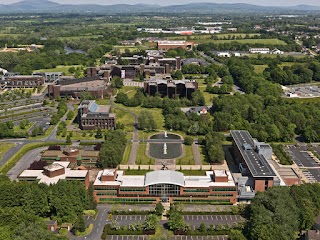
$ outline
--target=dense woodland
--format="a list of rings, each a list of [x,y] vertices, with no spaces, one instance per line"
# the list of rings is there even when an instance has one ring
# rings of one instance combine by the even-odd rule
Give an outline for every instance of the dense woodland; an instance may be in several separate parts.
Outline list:
[[[44,184],[21,182],[12,182],[4,176],[0,176],[0,187],[1,191],[0,198],[0,239],[17,239],[21,240],[44,239],[57,240],[66,238],[60,238],[49,233],[45,224],[45,219],[51,219],[58,220],[59,224],[64,223],[74,223],[79,215],[83,215],[83,210],[96,208],[96,204],[93,198],[92,189],[87,191],[82,183],[75,181],[61,181],[54,185],[48,186]]]
[[[298,235],[301,230],[306,230],[311,229],[320,211],[320,184],[304,184],[300,186],[284,187],[276,187],[270,188],[265,192],[259,192],[253,200],[250,209],[250,218],[246,232],[248,239],[253,240],[263,239],[268,240],[276,239],[273,237],[277,236],[277,239],[287,240],[298,239]]]

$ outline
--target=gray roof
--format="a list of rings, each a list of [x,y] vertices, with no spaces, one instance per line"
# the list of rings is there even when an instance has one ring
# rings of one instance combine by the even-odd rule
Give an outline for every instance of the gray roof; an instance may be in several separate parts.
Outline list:
[[[147,186],[157,184],[163,184],[161,183],[167,184],[171,184],[175,185],[184,186],[184,174],[176,171],[166,170],[158,170],[156,171],[149,172],[146,174],[145,181],[145,186]]]
[[[274,172],[265,158],[261,155],[254,151],[254,142],[251,136],[248,131],[240,130],[231,130],[231,135],[239,150],[250,172],[253,177],[274,177],[276,176]],[[248,147],[250,146],[251,148]]]

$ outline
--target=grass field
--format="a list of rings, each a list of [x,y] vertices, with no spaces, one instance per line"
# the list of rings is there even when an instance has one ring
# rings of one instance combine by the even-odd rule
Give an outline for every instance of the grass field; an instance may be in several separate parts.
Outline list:
[[[203,34],[187,36],[178,36],[168,37],[168,39],[177,40],[181,39],[182,40],[197,40],[212,39],[212,35],[216,36],[219,39],[228,38],[229,36],[231,37],[235,36],[235,38],[239,38],[240,37],[245,38],[247,34],[248,35],[251,37],[256,36],[260,36],[260,34],[256,33],[252,34],[238,33],[232,33],[228,34]]]
[[[9,36],[15,38],[25,35],[26,34],[16,34],[4,33],[0,33],[0,37],[4,37]]]
[[[139,165],[154,165],[155,161],[155,160],[146,156],[146,148],[147,144],[145,143],[140,143],[139,146],[137,153],[136,160],[136,164]]]
[[[138,47],[134,46],[114,46],[114,50],[115,49],[120,51],[120,53],[124,53],[127,48],[130,52],[138,51],[139,49]]]
[[[202,92],[206,102],[206,105],[210,105],[212,103],[212,99],[218,96],[217,94],[212,94],[208,92],[204,91],[206,90],[206,86],[207,86],[205,82],[204,83],[204,79],[197,79],[198,85],[198,89]]]
[[[77,67],[81,67],[82,69],[82,66],[80,65],[74,65],[66,66],[60,65],[55,68],[49,69],[44,69],[34,70],[34,72],[62,72],[67,76],[71,76],[72,74],[68,72],[68,69],[72,67],[77,68]]]
[[[263,64],[265,65],[254,65],[255,72],[258,73],[263,73],[263,71],[269,66],[267,65]],[[286,66],[291,66],[295,64],[298,64],[294,62],[284,62],[280,64],[279,67],[282,68]]]
[[[121,164],[125,164],[124,165],[128,163],[129,158],[132,147],[132,143],[127,143],[123,156],[123,158]]]
[[[233,39],[227,40],[229,39],[223,39],[225,36],[226,38],[230,35],[232,37],[233,35],[237,35],[237,34],[223,34],[219,35],[215,35],[220,39],[216,40],[211,38],[211,35],[199,35],[189,36],[188,40],[193,41],[197,43],[213,43],[217,44],[234,42],[234,41],[245,44],[259,44],[278,45],[288,45],[283,41],[275,38],[271,39]],[[174,37],[169,37],[169,39],[174,40],[187,40],[187,37],[188,36],[176,36]],[[245,34],[238,34],[238,36],[240,36],[240,35],[244,38]]]
[[[2,159],[2,155],[11,148],[15,146],[15,144],[13,143],[1,143],[0,146],[0,160]]]
[[[267,65],[254,65],[255,72],[258,73],[263,73],[263,71],[269,66]]]
[[[195,164],[192,148],[192,146],[183,145],[185,146],[183,146],[184,150],[184,156],[182,157],[177,159],[176,161],[176,165],[193,165]]]

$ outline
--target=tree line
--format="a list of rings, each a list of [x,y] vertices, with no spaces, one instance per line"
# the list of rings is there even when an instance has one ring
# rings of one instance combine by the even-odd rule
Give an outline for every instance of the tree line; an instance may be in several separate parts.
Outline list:
[[[78,216],[83,214],[83,209],[96,209],[96,204],[93,198],[92,191],[87,191],[82,183],[78,181],[60,181],[55,185],[48,186],[44,184],[21,182],[11,182],[6,176],[0,176],[0,187],[1,191],[0,200],[0,239],[49,239],[51,240],[62,239],[48,233],[45,223],[45,219],[51,219],[58,220],[59,224],[66,222],[71,223],[75,222]]]

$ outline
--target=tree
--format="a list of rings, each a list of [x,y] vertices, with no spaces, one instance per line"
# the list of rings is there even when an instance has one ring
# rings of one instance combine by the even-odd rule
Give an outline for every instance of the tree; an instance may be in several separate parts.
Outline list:
[[[138,123],[139,121],[138,128],[142,130],[153,131],[157,129],[157,126],[153,116],[151,113],[145,110],[142,110],[138,118]]]
[[[71,138],[69,133],[66,138],[66,142],[67,144],[71,144],[72,143]]]
[[[74,225],[74,231],[84,232],[86,229],[86,227],[84,217],[82,214],[79,214],[76,221]]]
[[[190,146],[193,144],[193,138],[188,136],[187,135],[184,139],[184,144]]]
[[[95,138],[100,138],[98,139],[102,138],[102,132],[100,128],[98,128],[96,133]]]
[[[199,227],[199,231],[203,233],[206,232],[207,229],[205,223],[201,223]]]
[[[67,120],[72,120],[73,119],[75,114],[74,113],[73,111],[69,111],[67,115]]]
[[[151,214],[150,216],[149,214],[147,218],[143,224],[143,230],[147,232],[152,231],[154,231],[156,228],[158,224],[158,219],[156,215]]]
[[[162,216],[164,209],[164,208],[161,202],[158,202],[155,207],[155,214],[158,216]]]
[[[184,79],[183,78],[183,75],[181,70],[177,70],[173,73],[171,74],[173,75],[171,75],[173,79],[180,80]]]
[[[111,86],[114,88],[118,88],[118,89],[122,88],[123,84],[123,79],[119,78],[121,77],[116,76],[112,78],[111,82]]]

